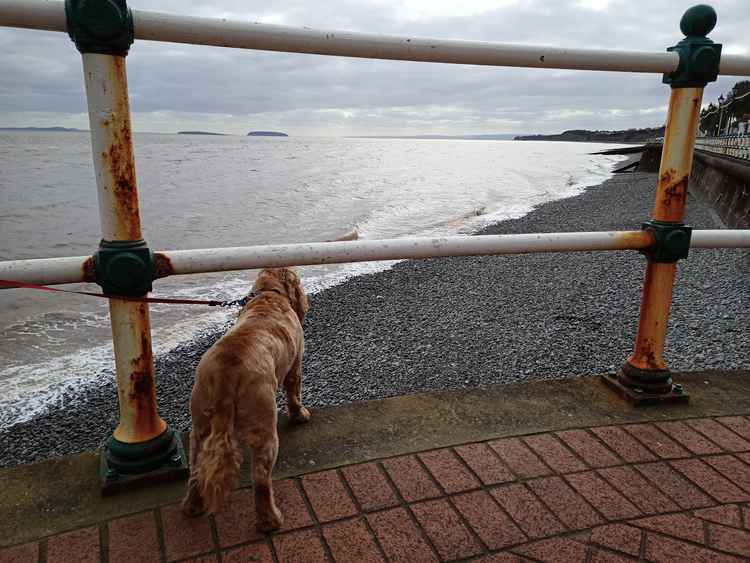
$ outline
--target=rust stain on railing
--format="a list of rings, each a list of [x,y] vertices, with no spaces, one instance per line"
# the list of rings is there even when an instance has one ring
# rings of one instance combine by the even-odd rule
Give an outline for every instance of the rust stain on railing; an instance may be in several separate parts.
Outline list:
[[[82,271],[82,276],[84,281],[93,283],[96,282],[96,270],[95,261],[93,256],[86,258],[81,267]]]
[[[634,231],[624,232],[616,235],[616,239],[621,249],[645,249],[651,247],[654,243],[654,235],[649,231],[644,230],[642,231]]]
[[[158,252],[154,252],[154,275],[156,279],[170,276],[175,274],[175,271],[170,259],[166,254]]]
[[[156,392],[154,374],[153,356],[151,347],[147,304],[140,303],[132,306],[129,317],[133,325],[133,330],[140,334],[139,355],[130,360],[129,386],[127,398],[133,410],[132,426],[129,430],[129,442],[140,442],[152,439],[163,431],[167,424],[158,415],[156,409]]]
[[[668,114],[655,202],[652,216],[654,220],[669,222],[683,222],[689,177],[691,171],[693,158],[693,147],[702,97],[702,89],[698,88],[672,89]]]
[[[111,70],[113,76],[109,82],[115,90],[114,95],[114,107],[111,108],[110,119],[104,119],[101,124],[111,131],[111,144],[102,155],[111,174],[114,205],[117,219],[117,231],[121,240],[141,240],[141,227],[130,118],[125,61],[123,57],[113,56]]]

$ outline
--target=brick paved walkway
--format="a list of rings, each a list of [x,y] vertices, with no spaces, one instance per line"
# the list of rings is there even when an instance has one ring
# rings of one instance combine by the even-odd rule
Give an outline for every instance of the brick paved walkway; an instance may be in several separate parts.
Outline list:
[[[185,519],[175,504],[1,550],[0,562],[95,562],[186,561],[206,563],[231,562],[408,562],[464,560],[491,563],[518,561],[580,562],[627,561],[749,561],[750,553],[750,419],[737,416],[571,430],[457,446],[340,468],[276,482],[277,499],[286,519],[284,530],[266,538],[255,532],[252,489],[236,490],[226,511],[211,518]]]

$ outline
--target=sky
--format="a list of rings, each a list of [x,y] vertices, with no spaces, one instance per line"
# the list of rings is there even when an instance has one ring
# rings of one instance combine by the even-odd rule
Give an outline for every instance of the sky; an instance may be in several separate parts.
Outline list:
[[[137,40],[126,58],[133,125],[140,132],[173,132],[196,129],[238,134],[266,128],[306,136],[449,134],[553,133],[576,128],[606,130],[663,125],[670,91],[657,74],[643,74],[508,68],[376,60],[267,52],[154,42]],[[696,0],[376,0],[275,0],[130,0],[129,6],[137,9],[324,29],[562,47],[660,51],[682,39],[679,18]],[[56,126],[89,128],[80,55],[65,33],[0,28],[0,126]],[[748,0],[713,0],[719,22],[709,37],[724,45],[724,52],[750,56]],[[705,89],[704,105],[729,89],[740,77],[721,77]]]

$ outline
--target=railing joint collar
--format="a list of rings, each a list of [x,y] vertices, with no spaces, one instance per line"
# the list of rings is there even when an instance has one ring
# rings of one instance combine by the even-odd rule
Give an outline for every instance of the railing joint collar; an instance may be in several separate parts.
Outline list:
[[[99,249],[94,255],[94,260],[96,275],[96,283],[101,286],[104,293],[127,296],[140,296],[152,291],[152,282],[154,278],[155,264],[153,253],[144,240],[130,241],[108,241],[102,240]]]
[[[122,56],[126,56],[134,40],[134,26],[132,12],[128,7],[126,0],[65,0],[65,10],[67,30],[69,35],[81,53],[95,53]]]
[[[654,238],[654,242],[652,246],[639,252],[647,256],[650,261],[654,262],[669,263],[676,262],[680,259],[686,259],[688,256],[693,228],[682,223],[668,222],[653,220],[642,223],[642,229],[651,232]]]

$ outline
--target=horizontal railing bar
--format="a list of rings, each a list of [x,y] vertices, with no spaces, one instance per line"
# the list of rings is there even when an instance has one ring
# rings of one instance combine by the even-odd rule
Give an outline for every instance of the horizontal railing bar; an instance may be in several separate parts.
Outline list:
[[[652,73],[669,73],[676,69],[680,58],[673,52],[647,52],[597,49],[571,49],[486,42],[385,35],[355,32],[323,30],[192,16],[187,16],[132,9],[136,39],[273,51],[379,59],[479,65]],[[5,26],[60,31],[66,30],[63,3],[55,0],[0,0],[0,25]],[[722,55],[720,74],[750,76],[750,57]]]
[[[652,244],[651,234],[644,231],[610,231],[601,232],[520,234],[514,235],[494,235],[349,241],[224,248],[163,251],[156,253],[157,277],[284,266],[294,266],[459,256],[515,254],[545,252],[634,250],[646,248]],[[94,281],[93,260],[86,256],[8,261],[0,262],[0,279],[47,285]],[[750,248],[750,230],[695,230],[690,244],[692,248]]]
[[[543,252],[640,249],[648,247],[652,242],[651,234],[641,231],[624,231],[620,232],[557,233],[466,236],[431,238],[413,238],[347,241],[327,243],[311,243],[197,250],[180,250],[161,253],[169,260],[170,275],[215,271],[240,270],[271,267],[430,258],[453,256],[493,255]]]

